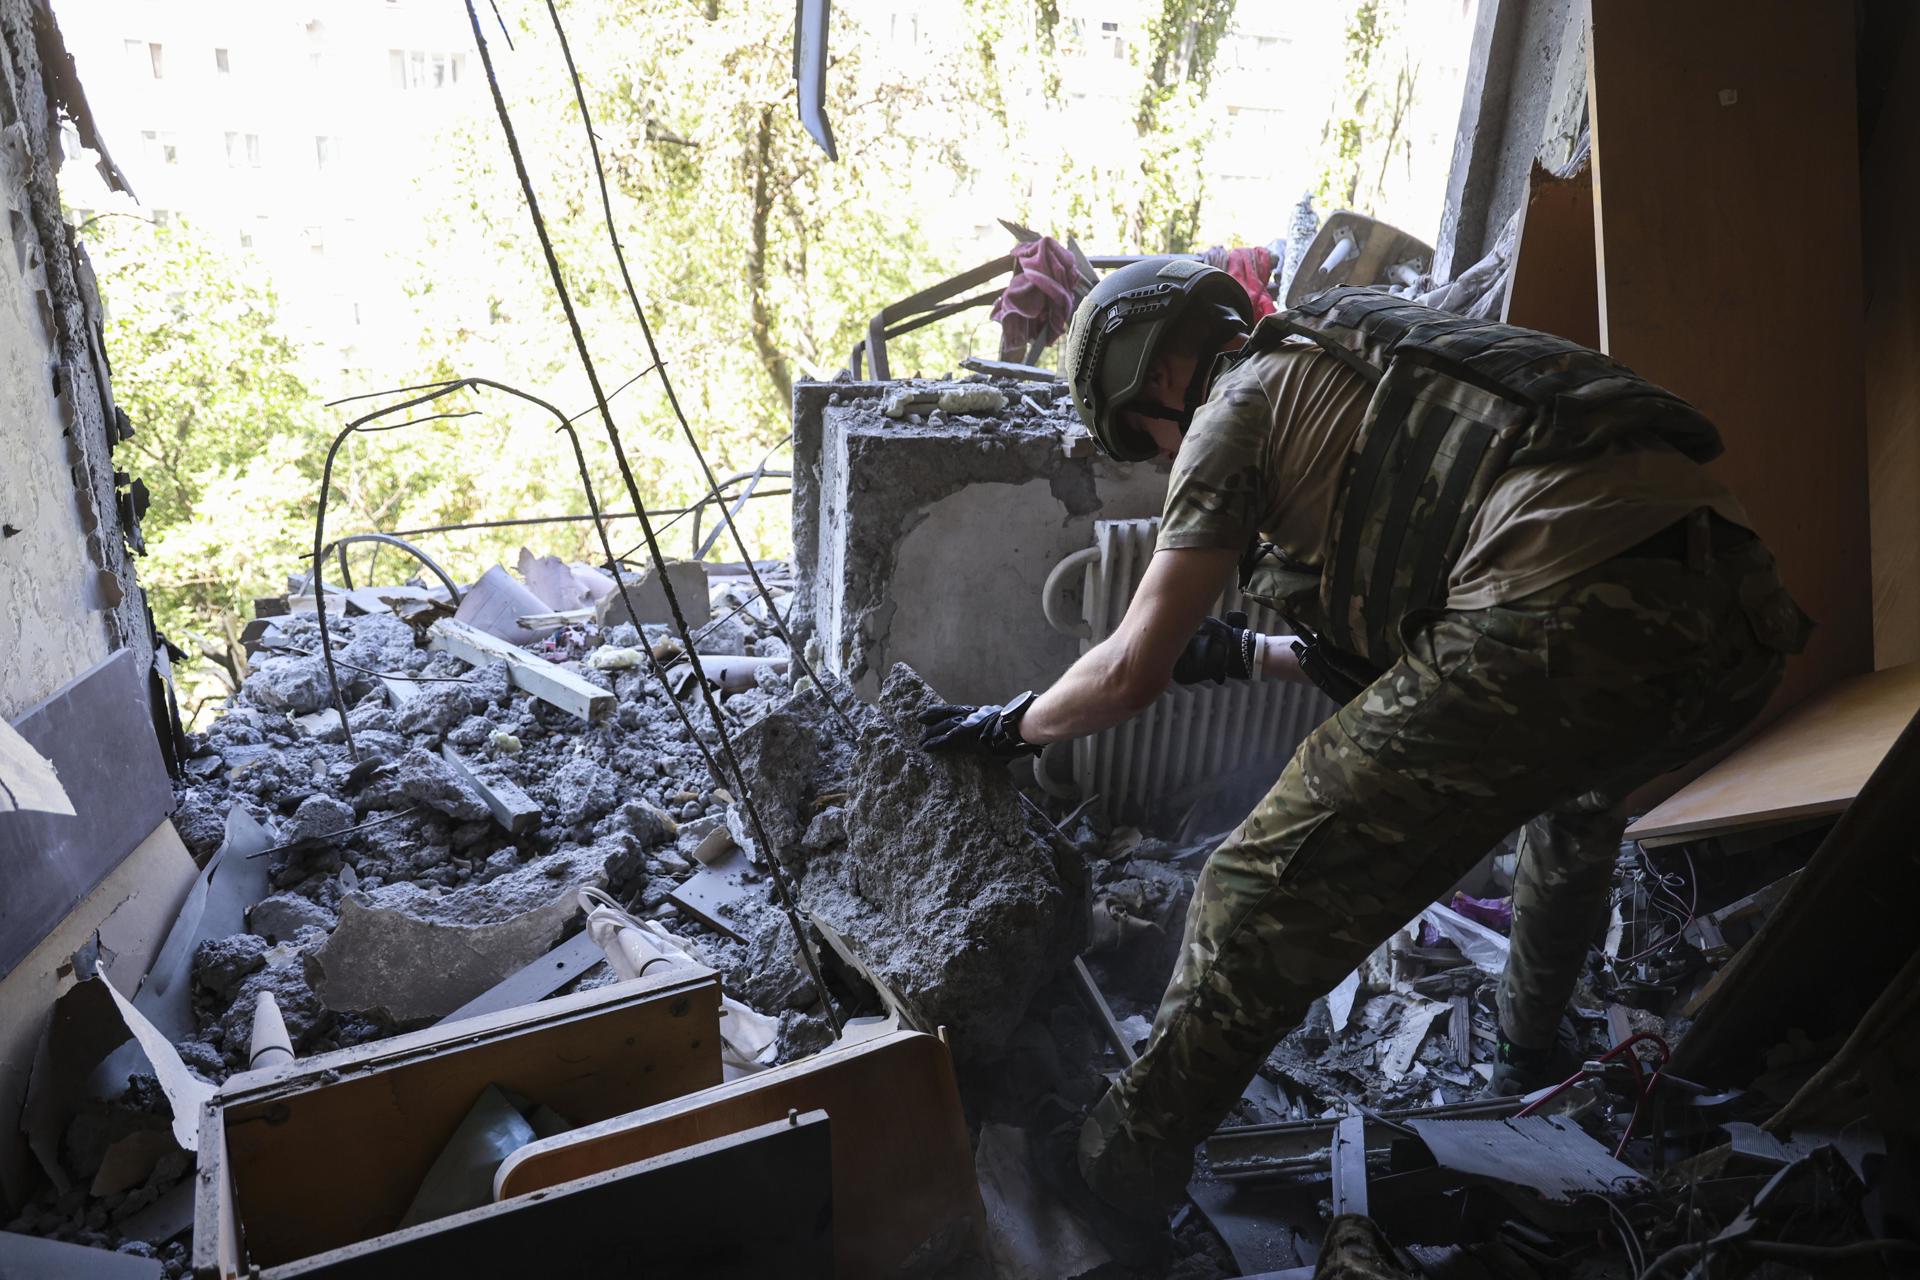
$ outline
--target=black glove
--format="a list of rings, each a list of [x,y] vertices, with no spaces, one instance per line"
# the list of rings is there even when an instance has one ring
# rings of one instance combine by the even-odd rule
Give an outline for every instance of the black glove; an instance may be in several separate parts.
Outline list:
[[[1224,620],[1209,617],[1204,620],[1175,663],[1171,677],[1176,684],[1188,685],[1209,681],[1221,686],[1228,678],[1247,679],[1253,675],[1254,633],[1247,628],[1248,616],[1244,612],[1234,611],[1227,614]]]
[[[1005,704],[976,706],[941,704],[919,713],[917,720],[928,727],[922,741],[923,748],[930,751],[970,752],[998,759],[1010,759],[1023,755],[1039,755],[1041,747],[1024,742],[1017,729],[1018,718],[1036,698],[1030,690]]]

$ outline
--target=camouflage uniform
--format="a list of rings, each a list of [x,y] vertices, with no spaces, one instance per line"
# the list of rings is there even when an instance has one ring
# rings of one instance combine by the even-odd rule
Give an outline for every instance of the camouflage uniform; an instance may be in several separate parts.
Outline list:
[[[1119,1207],[1143,1211],[1175,1202],[1191,1176],[1193,1148],[1222,1121],[1276,1041],[1373,949],[1447,889],[1508,832],[1524,825],[1510,962],[1499,993],[1502,1028],[1515,1043],[1549,1045],[1602,918],[1624,821],[1620,803],[1634,788],[1722,743],[1761,710],[1807,629],[1759,540],[1702,512],[1667,538],[1645,539],[1542,589],[1480,609],[1421,608],[1403,616],[1383,639],[1377,620],[1356,613],[1355,638],[1369,635],[1385,674],[1306,739],[1271,791],[1206,863],[1189,910],[1182,950],[1145,1052],[1096,1106],[1080,1135],[1080,1162],[1091,1188]],[[1231,449],[1195,462],[1183,447],[1171,489],[1161,545],[1207,545],[1194,531],[1218,520],[1226,481],[1240,471]]]

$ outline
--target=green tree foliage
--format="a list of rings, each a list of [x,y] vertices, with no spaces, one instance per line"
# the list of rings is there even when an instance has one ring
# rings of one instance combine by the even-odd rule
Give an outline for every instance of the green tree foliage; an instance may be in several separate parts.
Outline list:
[[[721,477],[784,457],[794,379],[833,376],[880,307],[972,264],[932,248],[917,211],[936,209],[970,177],[1001,175],[1016,207],[990,210],[1096,246],[1191,249],[1201,195],[1198,164],[1212,124],[1205,97],[1214,52],[1233,11],[1232,0],[1163,0],[1147,48],[1130,51],[1141,119],[1122,153],[1087,160],[1060,113],[1062,69],[1077,40],[1052,0],[981,0],[967,7],[960,53],[930,57],[884,47],[836,13],[826,101],[840,156],[830,163],[799,126],[792,80],[792,0],[571,0],[561,6],[610,185],[614,227],[683,405]],[[323,408],[322,399],[467,376],[499,379],[574,413],[601,507],[628,510],[497,123],[490,108],[449,127],[409,190],[377,192],[392,270],[408,300],[348,379],[316,384],[252,272],[215,252],[191,232],[108,218],[87,230],[112,314],[107,338],[118,392],[136,425],[135,467],[155,493],[144,576],[163,628],[229,686],[244,668],[235,637],[255,595],[280,591],[310,546],[321,462],[335,431],[382,400]],[[328,533],[425,530],[416,540],[455,574],[469,579],[526,545],[565,556],[601,555],[589,524],[440,530],[435,527],[587,511],[572,451],[548,414],[499,394],[464,392],[412,410],[417,426],[353,436],[334,465]],[[549,229],[648,508],[682,508],[705,491],[647,356],[612,250],[573,91],[544,3],[500,5],[514,37],[510,49],[484,2],[485,31]],[[944,371],[989,328],[981,309],[891,343],[896,368]],[[786,503],[751,504],[741,519],[755,555],[787,553]],[[356,581],[401,581],[417,568],[393,551],[358,550]],[[636,522],[614,521],[615,553],[638,547]],[[669,532],[668,552],[685,554],[690,521]],[[733,560],[739,548],[723,538],[710,554]]]
[[[1407,0],[1357,0],[1346,28],[1341,111],[1328,120],[1322,139],[1323,162],[1317,197],[1324,206],[1371,211],[1386,187],[1389,167],[1397,157],[1404,166],[1411,153],[1411,141],[1403,132],[1419,78],[1418,52],[1401,35]]]
[[[950,180],[961,160],[950,139],[959,90],[926,67],[871,67],[849,30],[837,30],[827,101],[841,159],[829,162],[798,124],[791,67],[792,6],[780,0],[703,5],[573,4],[562,10],[609,179],[616,232],[679,394],[718,471],[749,470],[786,435],[793,379],[832,376],[879,307],[952,269],[932,256],[910,213],[916,183]],[[410,269],[420,337],[418,364],[393,370],[394,381],[478,373],[550,393],[573,411],[591,402],[496,123],[489,115],[449,138],[442,168],[420,179],[427,191],[454,191],[396,254]],[[496,38],[492,49],[540,201],[605,386],[610,390],[645,367],[644,345],[608,241],[588,149],[557,42],[543,8],[527,7],[510,50]],[[652,507],[679,506],[699,495],[702,485],[655,379],[644,379],[613,401]],[[517,459],[559,505],[578,488],[563,451]],[[598,450],[600,427],[591,413],[579,425],[595,443],[597,474],[615,474]]]
[[[251,598],[271,591],[298,557],[301,519],[308,514],[324,445],[310,394],[298,371],[299,353],[280,327],[274,293],[184,225],[158,227],[128,216],[94,218],[82,231],[107,303],[104,329],[116,399],[136,428],[122,455],[153,496],[142,528],[148,553],[139,572],[160,628],[178,644],[211,661],[220,683],[229,687],[245,667],[236,642],[239,618],[251,612]]]

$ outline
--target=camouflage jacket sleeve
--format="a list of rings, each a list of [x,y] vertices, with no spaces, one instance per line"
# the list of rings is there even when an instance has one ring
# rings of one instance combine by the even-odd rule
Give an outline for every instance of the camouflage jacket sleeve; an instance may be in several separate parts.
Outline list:
[[[1227,373],[1197,412],[1172,468],[1157,549],[1199,548],[1243,550],[1259,526],[1263,511],[1265,476],[1273,418],[1271,402],[1259,379],[1244,365]]]

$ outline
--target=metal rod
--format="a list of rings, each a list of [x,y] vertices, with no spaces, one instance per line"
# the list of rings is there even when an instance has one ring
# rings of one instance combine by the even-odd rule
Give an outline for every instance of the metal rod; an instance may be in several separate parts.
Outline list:
[[[691,630],[667,572],[667,563],[645,505],[594,364],[515,132],[474,1],[465,0],[470,25],[502,130],[553,285],[623,481],[640,522],[650,559],[676,628],[689,654],[694,651]],[[762,823],[713,691],[704,679],[695,682],[708,709],[721,752],[738,789],[739,799],[761,848],[767,851],[767,868],[794,931],[804,961],[821,994],[823,1007],[837,1039],[841,1025],[776,850]],[[580,81],[556,10],[550,0],[548,8],[560,40],[607,204],[609,233],[612,229],[610,204]],[[742,553],[763,596],[767,594],[742,540]],[[643,327],[651,356],[660,363],[651,331]],[[695,450],[712,486],[715,480],[696,444]],[[668,390],[678,416],[679,405]],[[796,652],[793,661],[805,663]],[[715,768],[716,780],[725,777]],[[671,387],[662,369],[663,383]]]

